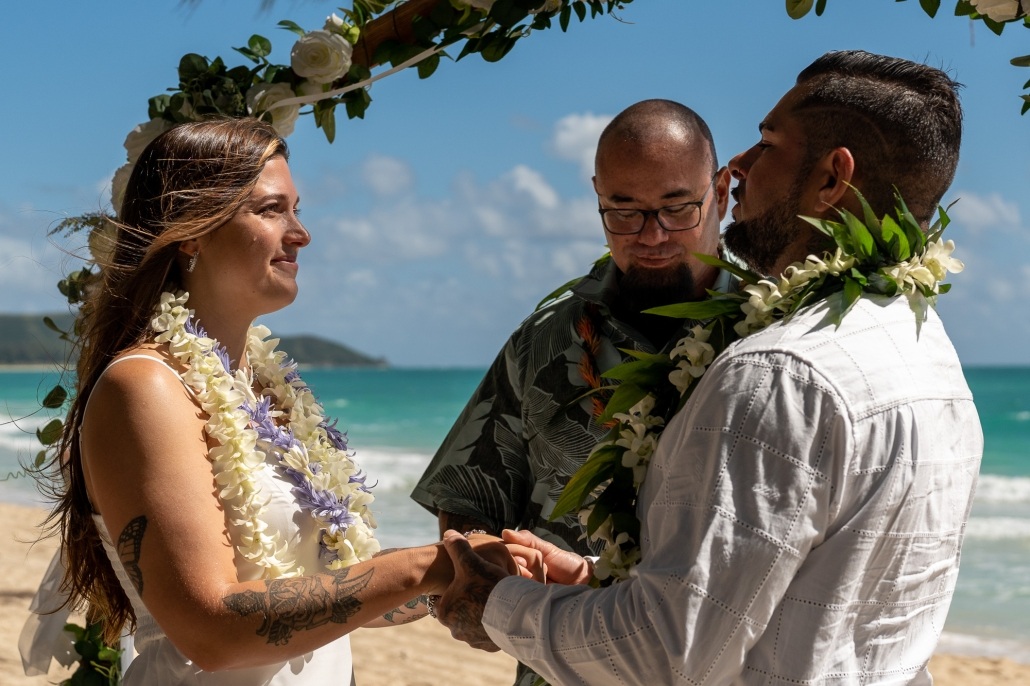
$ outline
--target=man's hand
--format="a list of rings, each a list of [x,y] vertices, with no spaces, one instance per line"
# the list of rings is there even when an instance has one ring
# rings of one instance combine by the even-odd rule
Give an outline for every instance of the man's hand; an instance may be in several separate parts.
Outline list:
[[[592,565],[590,561],[570,551],[565,550],[540,538],[526,530],[515,531],[506,529],[502,533],[502,538],[508,546],[509,552],[521,568],[529,569],[533,577],[539,580],[541,576],[548,582],[568,585],[589,583],[593,575]]]
[[[435,610],[439,621],[450,629],[452,636],[474,647],[490,652],[495,652],[500,649],[491,641],[482,625],[482,617],[489,594],[500,580],[517,572],[515,562],[508,556],[511,565],[501,566],[480,556],[465,537],[452,529],[444,533],[443,543],[454,565],[454,578],[450,586],[436,603]]]

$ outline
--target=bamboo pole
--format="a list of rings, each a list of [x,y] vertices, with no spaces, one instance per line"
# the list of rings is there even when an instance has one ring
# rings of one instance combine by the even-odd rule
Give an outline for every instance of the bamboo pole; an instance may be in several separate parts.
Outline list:
[[[415,36],[412,26],[415,17],[427,17],[440,2],[445,2],[449,0],[411,0],[395,7],[389,12],[378,17],[364,27],[353,51],[352,62],[370,68],[377,66],[374,57],[375,51],[384,41],[393,40],[405,44],[415,44]]]

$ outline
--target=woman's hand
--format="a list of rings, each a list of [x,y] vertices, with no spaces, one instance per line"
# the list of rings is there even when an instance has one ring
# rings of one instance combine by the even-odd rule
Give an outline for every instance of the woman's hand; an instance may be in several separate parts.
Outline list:
[[[523,575],[540,581],[570,585],[588,583],[593,575],[592,563],[587,559],[548,542],[525,530],[518,531],[507,529],[502,532],[502,538],[507,545],[508,551],[522,569],[528,570]]]

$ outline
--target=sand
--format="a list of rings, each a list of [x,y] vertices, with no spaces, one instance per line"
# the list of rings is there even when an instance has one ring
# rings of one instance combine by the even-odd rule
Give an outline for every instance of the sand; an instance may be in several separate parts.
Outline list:
[[[514,672],[514,660],[502,653],[483,653],[451,639],[447,630],[434,621],[427,619],[409,625],[386,629],[360,629],[352,634],[357,682],[360,686],[509,686]],[[46,685],[56,683],[68,675],[56,662],[48,676],[24,677],[17,647],[17,639],[28,613],[28,605],[56,547],[52,540],[31,545],[36,537],[36,526],[44,513],[38,509],[0,503],[0,519],[4,524],[3,554],[0,558],[0,684]],[[1005,659],[936,655],[930,664],[937,686],[993,686],[1030,684],[1030,666]]]

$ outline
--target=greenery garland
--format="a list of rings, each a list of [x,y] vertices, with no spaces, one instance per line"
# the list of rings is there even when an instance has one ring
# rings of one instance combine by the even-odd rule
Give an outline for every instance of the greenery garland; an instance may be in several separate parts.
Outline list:
[[[862,218],[840,209],[841,221],[805,218],[810,224],[834,240],[836,251],[788,266],[781,276],[771,280],[714,257],[698,255],[703,261],[734,273],[743,285],[737,293],[710,292],[709,300],[658,307],[646,312],[669,317],[708,320],[694,328],[666,355],[623,350],[634,358],[604,373],[605,378],[619,382],[598,421],[616,423],[564,488],[550,519],[576,512],[590,541],[602,540],[605,546],[594,568],[594,585],[606,585],[629,578],[631,568],[640,560],[640,522],[637,516],[637,496],[659,437],[667,422],[686,402],[713,360],[733,342],[780,320],[788,320],[802,308],[826,301],[829,322],[838,325],[862,295],[907,296],[919,327],[939,294],[949,291],[950,284],[941,283],[948,273],[961,272],[964,264],[951,256],[955,245],[940,238],[949,221],[945,208],[939,208],[939,217],[926,235],[898,194],[894,214],[877,219],[864,197],[855,189],[863,211]]]

